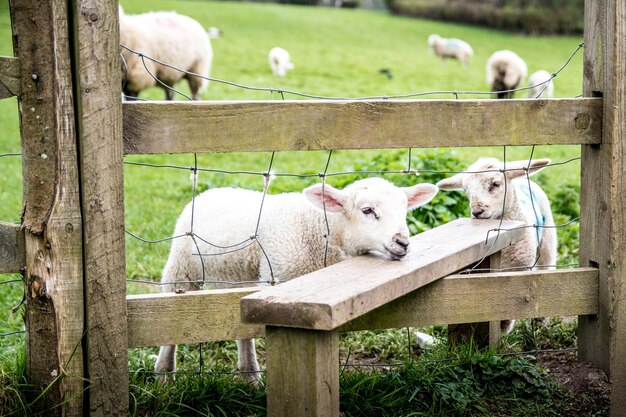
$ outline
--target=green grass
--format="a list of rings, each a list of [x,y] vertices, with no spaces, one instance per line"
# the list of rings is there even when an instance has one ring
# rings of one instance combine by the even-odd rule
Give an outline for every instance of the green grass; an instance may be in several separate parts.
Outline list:
[[[214,58],[212,76],[250,86],[282,88],[321,96],[348,97],[401,94],[428,91],[487,91],[484,66],[489,54],[498,49],[512,49],[525,59],[531,72],[540,69],[556,72],[582,41],[577,37],[549,37],[523,36],[475,27],[392,16],[381,12],[250,3],[158,0],[149,3],[152,10],[174,10],[194,17],[205,26],[219,26],[225,37],[213,40]],[[193,195],[189,171],[125,165],[125,220],[127,229],[147,239],[159,239],[170,235],[179,212]],[[577,216],[580,163],[576,162],[546,170],[537,178],[553,201],[559,224]],[[169,249],[169,243],[146,244],[129,237],[127,241],[127,276],[158,280]],[[380,358],[406,360],[408,356],[398,349],[406,335],[401,331],[345,336],[342,351],[350,350],[353,357],[364,357],[374,351]],[[21,209],[21,157],[0,157],[0,220],[19,221]],[[328,172],[342,172],[367,167],[405,165],[407,151],[334,151]],[[198,165],[203,168],[261,172],[268,168],[271,155],[267,153],[198,154]],[[472,44],[476,54],[467,70],[456,61],[442,62],[428,51],[425,39],[432,33],[465,39]],[[453,150],[413,150],[413,157],[434,164],[453,164],[444,168],[462,169],[481,155],[504,157],[502,148],[461,148]],[[282,173],[316,173],[325,171],[328,152],[282,152],[275,155],[273,170]],[[0,153],[20,153],[19,125],[16,99],[0,100]],[[23,335],[0,338],[0,375],[20,375],[23,368]],[[0,333],[21,328],[21,315],[9,312],[21,300],[21,285],[0,285]],[[576,97],[582,92],[582,52],[579,52],[555,80],[555,97]],[[212,82],[202,98],[237,100],[282,99],[279,93],[257,92]],[[264,183],[260,176],[200,173],[199,187],[234,186],[261,189]],[[277,44],[289,50],[296,67],[285,79],[274,79],[267,63],[267,51]],[[208,344],[205,360],[212,367],[231,370],[235,359],[233,343]],[[132,377],[137,416],[147,408],[160,406],[162,397],[153,385],[145,385]],[[560,264],[577,261],[577,225],[560,231]],[[126,161],[192,167],[194,162],[193,155],[126,156]],[[0,2],[0,55],[12,55],[10,27],[7,2]],[[564,161],[581,154],[578,146],[542,147],[535,148],[534,155]],[[411,230],[418,231],[447,219],[457,203],[449,200],[441,192],[441,201],[448,201],[448,211],[413,221]],[[156,352],[154,348],[131,350],[131,369],[152,369]],[[272,182],[271,193],[298,190],[317,180],[280,177]],[[197,368],[199,352],[196,346],[182,347],[181,369],[192,371]],[[531,147],[510,147],[505,150],[508,159],[528,159]],[[127,13],[147,11],[145,1],[122,1]],[[163,90],[152,88],[141,95],[147,99],[163,99]],[[129,285],[129,292],[138,293],[159,290],[153,286]],[[176,407],[184,403],[181,391],[167,396]],[[395,77],[391,81],[378,72],[380,68],[389,68]],[[345,183],[346,177],[333,177],[328,180],[333,185]],[[243,397],[259,400],[261,393],[251,391]],[[433,182],[444,177],[438,174],[420,179]],[[428,98],[455,98],[451,93]],[[219,410],[201,409],[206,413],[220,414]],[[10,388],[0,398],[12,398]],[[460,99],[483,97],[461,94]],[[177,87],[186,92],[188,87],[182,82]],[[235,396],[226,386],[224,395]],[[300,99],[287,94],[285,99]],[[389,177],[398,183],[403,178]],[[1,279],[17,278],[9,275]]]

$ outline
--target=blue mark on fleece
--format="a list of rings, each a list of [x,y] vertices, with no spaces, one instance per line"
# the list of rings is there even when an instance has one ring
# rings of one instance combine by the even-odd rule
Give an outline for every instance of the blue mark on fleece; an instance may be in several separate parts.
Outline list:
[[[517,196],[519,203],[522,207],[522,209],[531,213],[534,213],[535,217],[535,222],[537,233],[536,232],[538,243],[540,243],[545,222],[545,218],[540,209],[538,200],[532,188],[527,180],[520,180],[514,182],[517,192]]]

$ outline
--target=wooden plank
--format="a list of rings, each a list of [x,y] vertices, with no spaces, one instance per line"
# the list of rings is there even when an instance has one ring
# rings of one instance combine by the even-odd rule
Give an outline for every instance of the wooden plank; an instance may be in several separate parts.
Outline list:
[[[598,270],[593,268],[581,268],[569,270],[491,273],[464,275],[455,275],[439,280],[350,322],[340,328],[340,330],[359,330],[393,328],[439,324],[453,324],[491,321],[505,319],[515,319],[584,314],[595,314],[598,310]]]
[[[595,364],[607,372],[611,383],[611,399],[610,416],[622,416],[626,407],[626,294],[623,290],[626,286],[626,266],[622,260],[626,258],[626,152],[623,141],[626,133],[626,2],[619,0],[585,1],[585,15],[584,96],[603,97],[602,146],[582,146],[581,203],[581,230],[580,261],[582,266],[597,266],[599,270],[599,310],[597,316],[579,317],[579,357]]]
[[[600,142],[601,99],[552,99],[548,100],[423,100],[401,101],[320,101],[181,102],[124,102],[124,150],[126,154],[311,150],[381,148],[517,145],[550,144],[594,144]]]
[[[516,319],[566,315],[595,314],[598,310],[598,270],[593,267],[567,270],[524,272],[509,272],[450,276],[434,282],[349,322],[340,327],[341,331],[394,328],[440,324],[459,324],[477,321],[495,321],[512,318]],[[239,314],[241,297],[260,291],[262,286],[238,289],[193,291],[182,294],[168,293],[133,295],[127,297],[129,347],[190,343],[212,340],[229,340],[264,336],[265,326],[243,324]]]
[[[114,0],[73,0],[69,2],[74,20],[73,30],[75,63],[76,105],[78,136],[84,239],[86,330],[86,369],[89,382],[88,405],[90,416],[127,415],[129,405],[127,339],[124,225],[123,164],[121,96],[121,81],[119,44],[118,2]]]
[[[11,21],[15,54],[20,59],[20,127],[23,161],[24,200],[23,226],[25,231],[26,329],[27,334],[26,375],[29,383],[44,393],[35,406],[42,414],[56,416],[81,416],[83,411],[83,359],[82,355],[83,307],[82,222],[81,218],[70,57],[67,2],[57,0],[42,2],[11,0],[10,5]]]
[[[128,328],[128,347],[155,346],[174,344],[204,342],[210,340],[228,340],[252,338],[263,336],[265,332],[264,326],[242,324],[240,317],[240,298],[260,290],[260,287],[235,289],[191,291],[183,294],[168,293],[127,296]]]
[[[317,417],[322,416],[339,417],[339,356],[337,331],[318,331],[268,326],[266,338],[267,354],[267,416],[278,417]]]
[[[459,270],[521,239],[522,229],[503,231],[498,235],[492,232],[486,240],[489,231],[501,225],[499,220],[459,219],[411,238],[411,251],[403,261],[394,262],[374,256],[356,257],[242,298],[242,318],[243,322],[323,330],[330,330],[433,281]],[[503,229],[515,229],[522,222],[504,221],[502,225]]]
[[[20,78],[20,60],[12,57],[0,56],[0,100],[3,99],[19,95],[21,79]]]
[[[24,231],[19,224],[0,222],[0,274],[5,273],[21,273],[26,264],[25,261],[25,246]]]

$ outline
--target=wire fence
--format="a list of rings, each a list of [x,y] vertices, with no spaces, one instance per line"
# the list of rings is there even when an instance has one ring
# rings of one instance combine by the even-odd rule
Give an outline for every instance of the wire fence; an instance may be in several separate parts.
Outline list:
[[[278,177],[305,178],[318,178],[324,188],[327,178],[347,175],[368,176],[415,175],[426,172],[439,175],[442,179],[451,174],[479,175],[497,173],[502,175],[505,188],[501,212],[505,212],[512,191],[507,188],[506,174],[520,169],[507,169],[507,147],[503,147],[504,168],[499,169],[474,171],[430,170],[417,171],[412,165],[412,149],[407,149],[406,169],[398,170],[361,170],[329,172],[329,166],[334,151],[329,151],[325,166],[318,173],[274,172],[274,152],[272,152],[265,171],[241,171],[200,167],[195,153],[193,166],[172,165],[125,161],[126,165],[157,169],[170,169],[190,172],[192,184],[191,209],[192,214],[189,229],[181,234],[153,239],[147,239],[132,231],[125,230],[130,237],[146,244],[155,244],[184,239],[190,240],[195,251],[191,254],[200,261],[200,273],[194,279],[176,280],[175,284],[187,284],[201,287],[208,284],[224,286],[255,285],[275,285],[278,281],[269,257],[264,248],[259,231],[265,203],[272,180]],[[256,216],[255,228],[244,233],[246,237],[240,240],[226,243],[216,242],[214,236],[202,236],[194,226],[199,220],[195,218],[195,202],[198,195],[198,173],[215,173],[231,175],[248,175],[261,177],[264,182],[260,206]],[[236,88],[255,91],[264,91],[272,94],[279,93],[282,99],[289,96],[311,99],[338,100],[383,100],[406,99],[439,95],[448,95],[458,99],[463,96],[476,95],[491,97],[499,92],[487,91],[438,91],[416,92],[393,95],[378,95],[359,97],[336,97],[311,94],[278,88],[249,86],[230,81],[213,78],[183,70],[170,63],[165,63],[122,45],[124,50],[140,58],[146,70],[160,86],[191,101],[191,97],[159,80],[146,64],[146,60],[177,70],[186,75],[202,78],[213,82],[226,84]],[[207,259],[249,249],[253,247],[258,248],[270,272],[268,279],[235,281],[207,279],[207,269],[205,263]],[[565,264],[538,264],[538,256],[530,265],[505,266],[498,268],[480,268],[481,261],[462,272],[469,272],[566,268],[579,265]],[[552,72],[549,79],[539,84],[501,91],[507,93],[524,91],[539,87],[543,88],[537,97],[546,89],[550,81],[560,74],[584,45],[580,43],[559,69]],[[322,265],[327,266],[329,246],[332,231],[328,219],[329,213],[323,209],[324,239],[325,245]],[[535,222],[522,227],[534,230],[537,235],[542,228],[564,228],[578,222],[578,218],[563,224],[541,225]],[[155,282],[149,279],[127,279],[131,282],[160,286],[171,286],[174,281]],[[534,145],[524,171],[524,180],[530,185],[529,170],[535,149]],[[572,158],[564,161],[552,162],[547,168],[553,168],[580,160],[580,158]],[[22,279],[12,279],[0,282],[0,286],[22,284]],[[0,334],[1,338],[25,333],[23,329]],[[408,331],[407,346],[410,357],[411,354],[412,335]],[[489,231],[498,235],[507,230],[500,226]],[[536,215],[538,205],[531,193],[531,204]],[[19,157],[20,153],[4,153],[0,157]],[[201,360],[199,372],[204,373],[203,365]],[[484,260],[491,249],[486,247]],[[345,364],[351,368],[359,364]],[[124,65],[127,69],[126,61],[122,55]],[[127,72],[124,79],[128,78]]]

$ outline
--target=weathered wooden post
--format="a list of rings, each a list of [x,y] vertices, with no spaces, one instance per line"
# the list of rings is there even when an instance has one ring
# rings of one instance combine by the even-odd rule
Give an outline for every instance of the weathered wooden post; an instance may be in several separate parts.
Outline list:
[[[619,0],[587,0],[585,6],[584,95],[588,97],[603,97],[602,143],[598,145],[582,145],[580,266],[591,266],[599,268],[599,314],[592,316],[580,316],[579,321],[579,358],[595,364],[607,372],[612,383],[610,416],[626,416],[626,302],[624,288],[626,284],[626,149],[623,144],[626,137],[626,2]],[[581,126],[589,121],[580,120]]]
[[[10,0],[10,8],[14,48],[19,63],[20,93],[19,98],[24,180],[24,210],[22,223],[25,230],[27,303],[26,314],[27,344],[27,377],[37,390],[46,391],[36,407],[49,415],[79,416],[84,415],[126,415],[128,408],[128,391],[123,214],[122,149],[119,46],[117,1],[57,1],[38,2]]]

